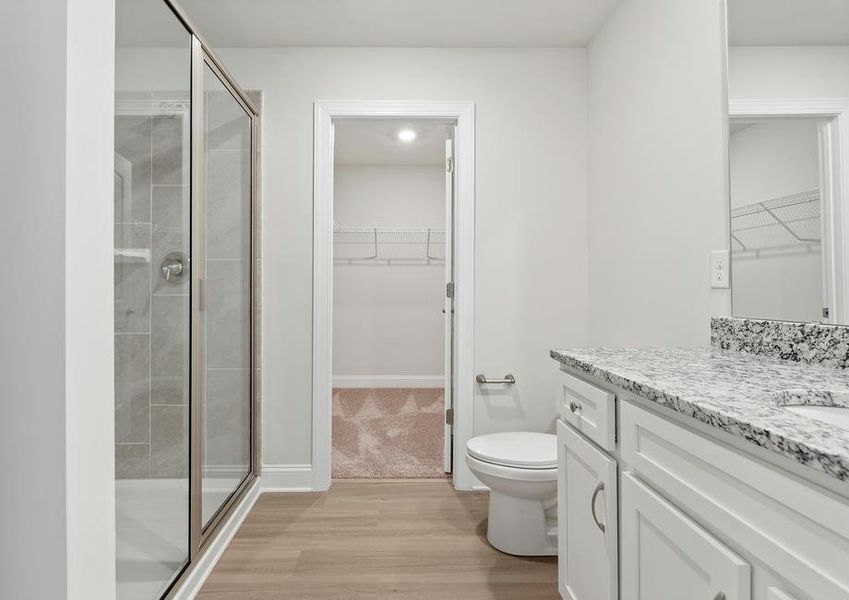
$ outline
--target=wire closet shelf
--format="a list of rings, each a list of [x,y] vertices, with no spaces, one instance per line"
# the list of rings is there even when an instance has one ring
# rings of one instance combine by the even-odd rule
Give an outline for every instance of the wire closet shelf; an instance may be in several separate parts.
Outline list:
[[[810,190],[800,193],[737,207],[731,210],[731,227],[732,249],[735,254],[748,254],[759,256],[763,250],[775,251],[802,250],[806,251],[818,249],[821,243],[822,234],[820,190]]]
[[[353,227],[337,225],[334,228],[334,264],[444,264],[446,236],[444,228],[436,227]]]

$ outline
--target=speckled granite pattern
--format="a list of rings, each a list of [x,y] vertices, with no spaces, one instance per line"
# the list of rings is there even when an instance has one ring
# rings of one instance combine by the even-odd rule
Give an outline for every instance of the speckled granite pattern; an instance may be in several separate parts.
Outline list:
[[[716,349],[688,348],[626,349],[595,348],[585,349],[551,350],[551,356],[565,366],[623,389],[656,403],[844,481],[849,481],[849,431],[819,420],[790,412],[781,406],[789,404],[849,405],[849,371],[799,363],[768,357]]]
[[[849,367],[849,327],[819,324],[723,317],[711,319],[711,347],[774,357],[792,361],[844,369]]]

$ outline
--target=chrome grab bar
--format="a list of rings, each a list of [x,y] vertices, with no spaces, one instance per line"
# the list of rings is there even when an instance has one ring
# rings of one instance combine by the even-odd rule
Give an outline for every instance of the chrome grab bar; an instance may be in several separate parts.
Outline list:
[[[512,374],[506,374],[503,378],[499,379],[489,379],[483,374],[478,374],[475,378],[476,382],[480,384],[515,384],[516,380]]]

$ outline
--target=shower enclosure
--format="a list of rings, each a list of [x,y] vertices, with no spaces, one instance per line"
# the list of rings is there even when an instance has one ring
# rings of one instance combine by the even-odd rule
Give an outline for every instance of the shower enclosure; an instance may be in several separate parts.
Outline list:
[[[115,201],[115,430],[118,599],[147,600],[166,596],[254,480],[257,468],[257,340],[258,304],[257,205],[258,97],[242,92],[199,36],[178,6],[169,0],[118,0],[116,7]]]

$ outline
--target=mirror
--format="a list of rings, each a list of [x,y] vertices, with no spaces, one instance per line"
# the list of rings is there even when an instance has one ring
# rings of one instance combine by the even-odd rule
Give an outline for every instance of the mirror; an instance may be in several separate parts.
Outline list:
[[[736,317],[849,324],[849,114],[849,0],[728,0],[728,58],[730,210],[732,314]]]

